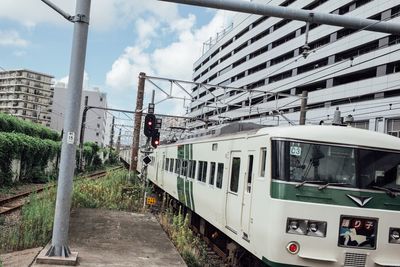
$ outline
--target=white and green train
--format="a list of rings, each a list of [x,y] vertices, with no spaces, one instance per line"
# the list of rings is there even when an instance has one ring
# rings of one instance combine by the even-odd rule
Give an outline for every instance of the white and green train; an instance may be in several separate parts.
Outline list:
[[[214,233],[222,233],[240,248],[269,266],[400,266],[400,139],[388,135],[348,127],[330,126],[294,126],[268,128],[196,138],[159,146],[152,155],[153,161],[148,168],[148,177],[153,183],[185,206],[209,225]]]

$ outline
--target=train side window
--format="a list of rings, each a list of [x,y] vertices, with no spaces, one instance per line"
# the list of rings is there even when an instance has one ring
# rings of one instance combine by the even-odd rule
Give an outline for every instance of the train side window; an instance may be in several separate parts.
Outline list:
[[[247,180],[247,185],[246,189],[248,193],[251,193],[252,178],[253,174],[253,165],[254,157],[253,155],[249,155],[248,161],[248,165]]]
[[[210,176],[209,180],[209,183],[210,185],[214,185],[215,176],[216,164],[215,162],[210,162],[210,169],[209,178]]]
[[[181,161],[180,159],[176,159],[175,162],[175,173],[179,175],[180,173],[181,165]]]
[[[217,188],[222,188],[223,178],[224,164],[222,163],[218,163],[217,174],[216,180],[216,184]]]
[[[230,191],[236,193],[238,192],[239,179],[240,169],[240,161],[241,161],[239,157],[233,157],[232,162],[231,176],[230,185]]]
[[[169,171],[172,172],[174,171],[174,160],[175,159],[171,158],[170,159]]]
[[[169,158],[166,158],[165,169],[167,172],[169,169]]]
[[[189,177],[194,179],[195,178],[196,162],[197,161],[193,160],[191,161],[190,162],[189,175],[188,175]]]
[[[206,182],[207,168],[207,162],[205,161],[199,161],[198,174],[198,175],[197,179],[202,182]]]
[[[185,177],[187,176],[187,170],[188,160],[182,160],[182,162],[181,175]]]
[[[260,167],[260,176],[263,177],[265,176],[266,164],[266,160],[267,150],[264,146],[262,149],[261,147],[261,153],[260,153],[261,155],[260,160],[261,158]]]

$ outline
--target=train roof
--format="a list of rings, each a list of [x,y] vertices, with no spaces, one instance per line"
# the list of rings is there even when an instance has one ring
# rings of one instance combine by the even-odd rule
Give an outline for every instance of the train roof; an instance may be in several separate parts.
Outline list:
[[[350,127],[323,125],[303,125],[301,126],[294,126],[254,128],[248,127],[241,131],[225,132],[220,130],[217,134],[209,136],[204,136],[197,138],[182,140],[172,144],[171,145],[194,143],[212,142],[227,140],[234,138],[248,137],[249,138],[258,136],[267,135],[273,138],[280,138],[328,143],[332,143],[365,147],[378,148],[392,150],[400,150],[400,139],[389,135],[372,131]],[[232,128],[236,130],[236,126]]]

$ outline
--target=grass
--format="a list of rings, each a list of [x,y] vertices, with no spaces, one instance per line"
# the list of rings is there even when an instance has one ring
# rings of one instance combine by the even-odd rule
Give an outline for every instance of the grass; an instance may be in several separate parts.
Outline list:
[[[49,241],[53,225],[55,198],[55,188],[45,190],[44,193],[39,196],[35,194],[30,197],[29,201],[30,203],[22,208],[20,220],[16,224],[11,227],[6,229],[0,233],[0,252],[5,252],[30,248],[44,245]]]
[[[193,233],[189,227],[189,219],[187,215],[184,217],[180,211],[178,214],[174,214],[169,209],[165,212],[160,214],[160,222],[166,232],[167,233],[177,249],[188,266],[192,267],[211,266],[211,264],[207,259],[206,245],[196,236]]]
[[[142,185],[138,183],[130,183],[127,171],[122,170],[120,171],[116,171],[108,175],[104,178],[96,180],[82,180],[75,182],[72,205],[75,208],[101,208],[113,210],[120,210],[136,212],[142,211],[144,189]]]
[[[146,189],[136,178],[130,179],[127,171],[122,170],[108,174],[105,178],[94,180],[79,180],[74,182],[72,205],[73,208],[100,208],[114,210],[120,210],[134,212],[143,212],[143,196]],[[53,224],[55,202],[56,188],[54,187],[46,190],[42,195],[32,195],[30,199],[30,203],[24,206],[21,212],[21,217],[20,221],[6,231],[0,231],[0,252],[6,252],[25,249],[44,245],[50,241]],[[160,214],[160,222],[167,233],[189,267],[211,266],[207,261],[207,255],[204,243],[197,237],[192,232],[189,227],[189,219],[180,213],[175,216],[170,210]],[[0,261],[0,267],[2,267],[1,259]]]

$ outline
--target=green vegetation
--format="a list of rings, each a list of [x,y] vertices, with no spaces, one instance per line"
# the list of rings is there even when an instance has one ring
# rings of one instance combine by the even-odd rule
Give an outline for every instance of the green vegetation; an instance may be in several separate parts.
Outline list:
[[[42,139],[47,139],[55,141],[60,141],[60,136],[57,132],[50,129],[39,124],[33,123],[34,122],[25,121],[11,115],[0,113],[0,132],[11,132],[22,133],[34,137]]]
[[[12,180],[11,164],[14,159],[21,160],[21,169],[20,180],[35,181],[44,181],[48,180],[45,170],[49,161],[53,160],[60,149],[60,135],[56,132],[36,123],[28,122],[7,114],[0,113],[0,185],[2,186],[11,184]]]
[[[96,180],[83,180],[79,181],[74,184],[73,207],[80,208],[101,208],[115,210],[134,211],[138,211],[142,210],[144,189],[141,184],[132,184],[128,182],[128,171],[116,171],[102,179]]]
[[[25,134],[10,132],[0,132],[0,185],[9,184],[11,183],[12,176],[11,169],[11,164],[13,159],[21,159],[21,175],[20,179],[22,180],[26,179],[31,181],[40,180],[45,176],[45,169],[47,166],[48,162],[54,158],[60,149],[60,143],[52,140],[32,137]]]
[[[204,243],[197,237],[193,233],[189,227],[189,220],[187,215],[183,216],[181,212],[174,214],[170,209],[165,212],[160,214],[160,222],[166,232],[169,236],[181,255],[184,260],[189,267],[211,266],[207,259],[206,247]]]
[[[112,173],[101,179],[95,180],[79,180],[74,183],[72,206],[75,208],[101,208],[115,210],[120,210],[134,212],[140,212],[143,208],[143,200],[144,190],[148,191],[134,176],[133,183],[127,171],[121,170]],[[0,220],[0,252],[5,252],[30,248],[38,246],[43,246],[50,240],[53,224],[55,201],[55,187],[45,191],[40,197],[36,195],[32,196],[29,204],[25,205],[21,213],[21,220],[8,229],[1,225],[1,217]],[[189,218],[181,213],[175,214],[170,210],[160,214],[159,218],[162,226],[167,233],[189,267],[212,266],[207,260],[206,247],[202,241],[192,233],[189,227]]]
[[[49,241],[51,234],[53,224],[55,200],[55,187],[47,190],[40,195],[32,195],[30,198],[30,203],[24,206],[21,212],[21,217],[19,221],[11,227],[5,229],[0,232],[0,252],[4,252],[16,250],[20,250],[44,245]]]

